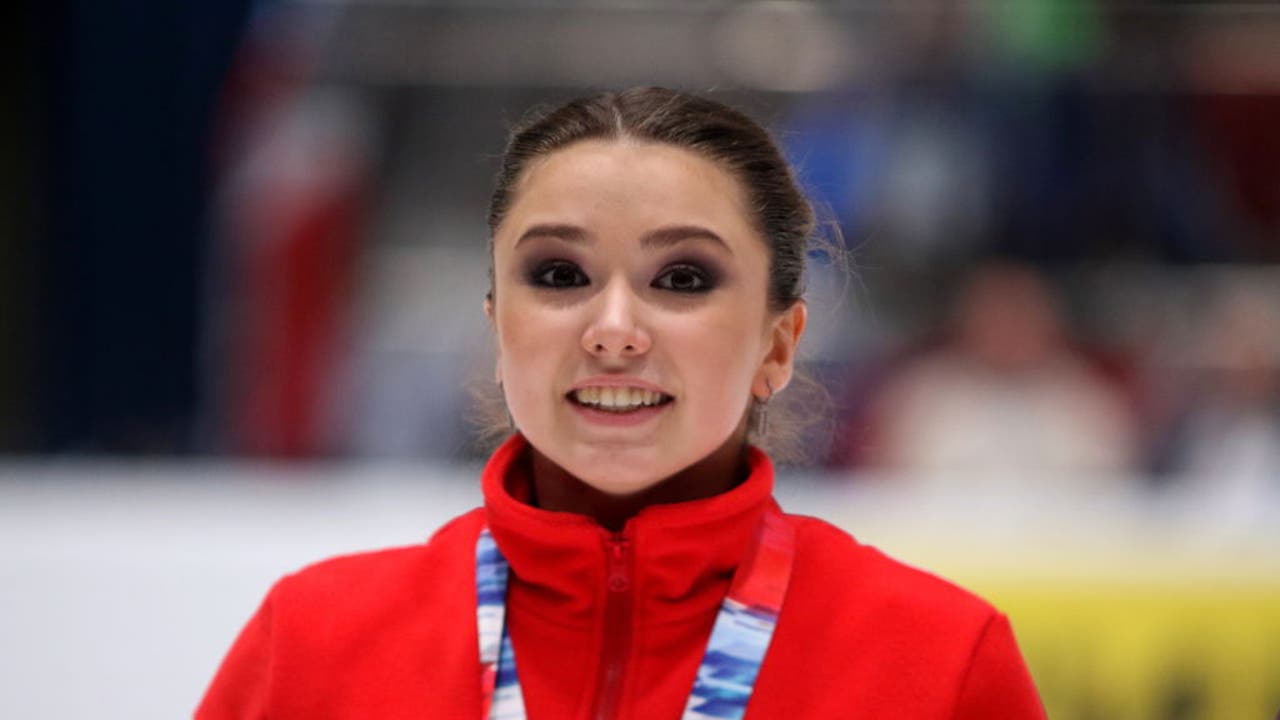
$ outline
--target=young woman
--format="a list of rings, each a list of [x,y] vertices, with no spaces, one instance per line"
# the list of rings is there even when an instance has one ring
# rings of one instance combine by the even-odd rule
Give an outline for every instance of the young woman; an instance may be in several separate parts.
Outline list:
[[[768,134],[744,115],[712,101],[661,89],[645,88],[577,100],[526,124],[512,136],[491,202],[492,288],[484,304],[499,349],[495,373],[517,431],[493,454],[482,475],[485,506],[455,519],[424,545],[328,560],[280,580],[238,638],[196,714],[200,718],[535,718],[701,718],[1020,719],[1045,717],[1006,618],[984,601],[931,575],[904,566],[820,520],[783,514],[771,497],[774,475],[769,457],[749,443],[774,395],[788,386],[806,319],[801,273],[813,222],[811,210]]]

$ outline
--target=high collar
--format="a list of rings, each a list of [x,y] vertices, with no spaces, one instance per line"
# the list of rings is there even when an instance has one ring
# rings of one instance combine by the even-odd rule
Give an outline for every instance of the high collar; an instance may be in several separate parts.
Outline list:
[[[725,493],[694,501],[649,506],[630,519],[620,533],[612,533],[584,515],[538,509],[519,499],[528,496],[528,442],[517,433],[492,455],[481,476],[488,526],[513,572],[508,602],[519,611],[530,611],[549,621],[567,625],[584,625],[594,621],[605,596],[610,544],[624,543],[628,553],[628,569],[637,614],[642,623],[677,621],[715,610],[724,598],[733,573],[754,538],[764,512],[772,507],[773,466],[766,454],[753,447],[748,450],[749,475],[745,481]]]

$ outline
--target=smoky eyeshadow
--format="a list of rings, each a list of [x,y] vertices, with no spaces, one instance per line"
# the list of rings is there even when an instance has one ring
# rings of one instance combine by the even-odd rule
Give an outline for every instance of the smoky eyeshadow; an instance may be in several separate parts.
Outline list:
[[[708,290],[721,286],[725,281],[727,274],[718,262],[699,255],[682,253],[664,262],[656,274],[655,278],[669,272],[682,268],[699,274],[707,286]]]
[[[529,271],[527,279],[530,284],[537,287],[559,290],[581,287],[591,282],[584,271],[575,262],[562,260],[550,260],[536,265]]]
[[[682,249],[655,263],[651,283],[660,277],[674,270],[684,269],[698,275],[706,285],[705,291],[717,288],[723,285],[730,276],[720,262],[694,249]],[[518,262],[519,276],[523,281],[533,286],[544,288],[549,286],[540,280],[546,273],[559,267],[571,268],[590,279],[580,260],[574,257],[572,253],[561,248],[532,251]]]

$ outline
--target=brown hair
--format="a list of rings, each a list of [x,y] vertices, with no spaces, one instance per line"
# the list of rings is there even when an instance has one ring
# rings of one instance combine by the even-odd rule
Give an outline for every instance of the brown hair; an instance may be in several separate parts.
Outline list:
[[[615,93],[608,92],[576,99],[547,112],[536,113],[513,129],[496,176],[488,213],[490,240],[512,204],[519,181],[530,163],[579,141],[601,139],[630,139],[666,144],[692,151],[721,165],[742,182],[757,231],[770,249],[769,309],[782,312],[803,298],[805,260],[816,224],[813,208],[799,187],[792,170],[768,132],[748,116],[721,103],[705,98],[660,87],[638,87]],[[799,417],[779,418],[786,410],[770,404],[770,437],[787,436],[781,443],[766,442],[771,452],[783,460],[799,460]],[[809,406],[810,418],[815,397],[819,405],[829,403],[822,388],[798,372],[794,380],[802,391],[790,395]],[[493,279],[490,267],[490,297]],[[759,411],[753,402],[753,415]]]

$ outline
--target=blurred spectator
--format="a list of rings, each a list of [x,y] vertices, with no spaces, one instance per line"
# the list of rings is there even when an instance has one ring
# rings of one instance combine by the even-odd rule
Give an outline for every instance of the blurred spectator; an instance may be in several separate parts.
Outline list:
[[[1217,500],[1217,507],[1233,517],[1271,506],[1270,500],[1280,497],[1280,312],[1275,291],[1238,283],[1223,294],[1210,312],[1196,349],[1200,381],[1186,394],[1183,411],[1172,436],[1174,460],[1173,470],[1192,485],[1200,487]]]
[[[855,424],[848,433],[860,437],[864,460],[868,466],[902,475],[920,483],[1007,489],[1035,486],[1085,486],[1105,483],[1133,469],[1138,450],[1132,413],[1119,393],[1070,347],[1066,330],[1049,288],[1035,270],[1015,264],[997,263],[980,266],[965,282],[955,305],[950,337],[936,349],[924,353],[891,375],[871,405],[868,429]]]
[[[1280,53],[1276,53],[1278,24],[1270,14],[1270,21],[1262,22],[1252,14],[1242,13],[1210,23],[1199,23],[1187,29],[1183,47],[1188,59],[1190,91],[1189,113],[1201,135],[1199,142],[1207,149],[1215,187],[1220,188],[1232,221],[1231,231],[1219,239],[1231,247],[1233,260],[1275,262],[1280,258],[1280,135],[1274,131],[1280,121]]]
[[[305,456],[336,451],[340,444],[342,374],[351,354],[349,339],[357,261],[360,255],[375,143],[364,107],[348,90],[327,88],[308,82],[322,44],[325,13],[267,10],[256,15],[224,96],[221,181],[213,264],[219,272],[208,296],[210,381],[208,430],[211,444],[235,453]]]

